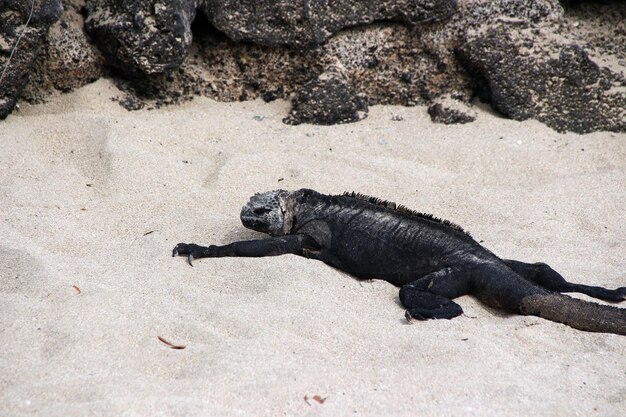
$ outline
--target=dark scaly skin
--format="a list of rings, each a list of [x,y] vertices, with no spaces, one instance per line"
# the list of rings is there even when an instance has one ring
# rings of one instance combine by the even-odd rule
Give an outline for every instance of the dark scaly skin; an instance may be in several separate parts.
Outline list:
[[[244,226],[272,235],[266,239],[236,242],[222,246],[203,246],[181,243],[174,248],[173,255],[187,255],[190,265],[194,258],[236,256],[254,257],[293,254],[319,260],[362,279],[382,279],[400,288],[400,300],[406,308],[406,319],[453,318],[463,313],[462,308],[451,299],[470,293],[488,305],[518,314],[532,314],[569,325],[580,330],[626,334],[626,310],[570,298],[560,292],[579,292],[597,298],[614,302],[623,301],[626,295],[626,287],[611,290],[599,287],[570,283],[545,263],[533,264],[500,259],[457,226],[374,198],[355,194],[331,196],[318,193],[312,190],[303,189],[293,192],[280,190],[254,195],[242,210],[241,217]]]

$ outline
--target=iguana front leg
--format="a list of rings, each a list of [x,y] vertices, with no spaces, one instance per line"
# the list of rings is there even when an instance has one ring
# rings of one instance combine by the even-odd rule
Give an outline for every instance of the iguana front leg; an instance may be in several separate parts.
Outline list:
[[[194,259],[209,257],[253,257],[276,256],[286,254],[293,254],[302,255],[305,250],[313,250],[317,248],[316,242],[310,236],[298,234],[299,235],[289,235],[258,240],[241,241],[222,246],[211,245],[207,247],[194,244],[178,243],[173,250],[172,256],[186,255],[189,263],[191,266]]]

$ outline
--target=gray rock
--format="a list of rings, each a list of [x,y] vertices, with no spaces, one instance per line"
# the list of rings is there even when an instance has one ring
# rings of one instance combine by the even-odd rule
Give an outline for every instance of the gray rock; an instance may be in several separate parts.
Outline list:
[[[282,122],[294,125],[304,123],[327,125],[360,121],[367,116],[368,107],[366,97],[359,95],[349,83],[343,69],[335,67],[323,73],[316,79],[304,85],[293,100],[291,112]]]
[[[469,36],[467,43],[459,49],[460,56],[475,81],[475,88],[482,99],[489,102],[498,111],[516,120],[536,119],[559,131],[570,131],[586,133],[598,130],[626,131],[625,111],[626,107],[626,81],[623,74],[614,72],[607,66],[591,59],[586,49],[556,34],[552,27],[537,27],[502,25],[496,26],[486,25]]]
[[[43,44],[49,28],[60,16],[63,10],[61,0],[46,0],[34,2],[14,0],[0,2],[0,119],[4,119],[13,110],[21,93],[28,81],[30,71],[37,56],[40,48]],[[31,15],[31,4],[33,6]]]

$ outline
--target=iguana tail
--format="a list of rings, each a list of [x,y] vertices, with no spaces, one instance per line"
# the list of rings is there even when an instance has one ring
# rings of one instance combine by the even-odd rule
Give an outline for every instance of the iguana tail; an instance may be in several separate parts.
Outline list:
[[[522,314],[538,316],[556,322],[562,323],[577,329],[586,331],[612,333],[626,335],[626,309],[584,301],[557,293],[549,293],[547,294],[535,294],[522,298],[519,308]]]
[[[538,316],[548,320],[565,324],[576,329],[593,332],[602,332],[626,335],[626,309],[576,299],[547,289],[527,280],[509,268],[495,263],[488,263],[476,269],[473,274],[472,281],[473,294],[486,304],[519,314]]]

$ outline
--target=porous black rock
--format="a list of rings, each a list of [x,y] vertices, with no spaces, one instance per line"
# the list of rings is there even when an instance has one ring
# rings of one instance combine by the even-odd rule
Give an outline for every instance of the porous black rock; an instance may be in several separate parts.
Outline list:
[[[61,0],[45,0],[33,2],[14,0],[8,0],[0,3],[0,119],[6,118],[10,114],[28,81],[31,69],[51,25],[61,16],[63,9]]]
[[[30,73],[30,80],[23,92],[22,97],[31,103],[37,103],[45,101],[46,97],[55,91],[68,92],[99,79],[104,73],[104,58],[98,49],[89,40],[84,31],[84,20],[77,7],[72,4],[66,4],[66,8],[60,19],[52,25]]]
[[[421,22],[442,20],[453,14],[457,6],[457,0],[334,0],[308,0],[292,2],[269,0],[243,1],[226,0],[207,0],[200,7],[215,27],[231,39],[237,41],[245,41],[270,46],[285,45],[310,48],[321,44],[338,31],[353,26],[369,24],[376,21],[397,21],[411,25]]]
[[[324,125],[355,122],[361,120],[367,116],[368,109],[367,98],[359,94],[350,84],[342,69],[331,68],[316,79],[305,84],[292,101],[292,108],[288,116],[283,119],[283,123],[294,125],[305,123]]]
[[[428,108],[428,112],[433,122],[447,124],[463,124],[472,122],[476,120],[476,112],[466,103],[461,100],[450,95],[446,95],[437,98]]]
[[[179,103],[200,94],[221,101],[293,99],[294,109],[287,122],[328,123],[359,120],[366,112],[367,105],[427,105],[434,120],[445,123],[470,121],[474,112],[462,107],[476,95],[489,102],[500,113],[518,120],[535,118],[560,131],[589,132],[599,130],[626,131],[626,83],[623,78],[626,71],[626,2],[613,0],[598,2],[547,0],[433,0],[337,0],[306,0],[301,2],[206,0],[64,0],[65,16],[48,30],[60,12],[60,0],[37,2],[32,21],[24,31],[30,4],[28,0],[15,0],[0,2],[0,64],[5,64],[22,30],[25,35],[0,83],[0,117],[10,112],[20,94],[29,101],[41,101],[54,90],[69,91],[108,73],[125,95],[117,100],[128,109],[152,108]],[[344,98],[339,109],[327,104],[333,100],[315,96],[318,91],[327,91]],[[325,82],[318,76],[333,66],[341,68],[340,76]],[[456,98],[446,104],[445,97]]]
[[[626,121],[624,115],[626,107],[626,81],[623,74],[612,71],[609,66],[593,59],[585,48],[555,35],[551,27],[536,28],[524,25],[485,25],[469,36],[466,43],[459,49],[459,55],[475,83],[475,90],[481,99],[488,102],[498,111],[515,120],[536,119],[560,132],[571,131],[579,133],[586,133],[598,130],[617,131],[626,131]]]
[[[227,0],[87,0],[86,5],[88,16],[85,26],[113,67],[126,74],[133,73],[153,74],[165,72],[179,67],[186,57],[192,38],[191,25],[197,11],[201,12],[215,28],[232,40],[238,42],[252,42],[260,45],[273,46],[287,45],[292,47],[309,48],[320,45],[337,32],[345,28],[384,20],[401,21],[407,24],[444,19],[452,14],[456,8],[456,0],[364,0],[360,1],[346,0],[331,1],[323,0],[307,0],[300,2],[279,2],[272,0],[238,1]]]
[[[85,22],[86,28],[106,57],[109,64],[125,75],[130,76],[159,74],[176,69],[180,66],[186,57],[192,40],[191,25],[196,13],[196,2],[192,0],[173,0],[169,1],[147,0],[86,0],[86,7],[88,16]]]

